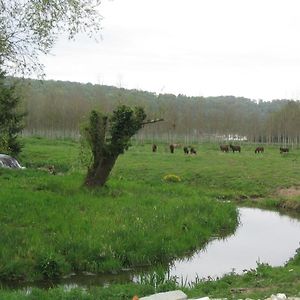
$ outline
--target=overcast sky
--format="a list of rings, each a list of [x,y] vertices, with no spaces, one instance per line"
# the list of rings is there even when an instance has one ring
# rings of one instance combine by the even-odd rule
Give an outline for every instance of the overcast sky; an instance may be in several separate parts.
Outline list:
[[[103,18],[101,36],[98,43],[81,35],[75,42],[60,38],[51,55],[41,59],[45,65],[46,79],[62,80],[97,83],[157,92],[201,96],[232,95],[265,100],[287,98],[300,99],[300,0],[119,0],[103,0],[100,8]]]

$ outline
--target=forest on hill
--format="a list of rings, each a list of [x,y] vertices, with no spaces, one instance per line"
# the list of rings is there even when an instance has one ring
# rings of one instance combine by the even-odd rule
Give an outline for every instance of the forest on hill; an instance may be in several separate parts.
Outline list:
[[[160,94],[137,90],[130,90],[110,86],[58,81],[44,81],[25,79],[19,86],[22,97],[23,108],[27,113],[24,134],[58,137],[78,137],[80,125],[87,117],[91,109],[96,109],[106,112],[111,112],[118,104],[138,105],[144,108],[149,119],[156,118],[164,118],[164,122],[159,122],[143,128],[137,135],[138,139],[154,141],[193,143],[206,140],[221,142],[229,138],[246,139],[251,142],[262,143],[300,144],[300,102],[288,100],[274,100],[270,102],[256,101],[241,97],[228,96],[208,97],[189,97],[184,95]]]

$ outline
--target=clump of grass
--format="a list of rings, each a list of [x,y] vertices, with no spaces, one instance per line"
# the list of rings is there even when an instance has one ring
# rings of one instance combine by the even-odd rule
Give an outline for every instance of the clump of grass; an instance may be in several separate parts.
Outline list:
[[[178,286],[178,278],[175,276],[171,276],[167,269],[166,268],[162,266],[160,267],[158,266],[155,271],[149,272],[145,274],[141,274],[139,277],[138,281],[140,285],[148,286],[152,286],[157,294],[158,291],[159,292],[167,291],[176,289]]]

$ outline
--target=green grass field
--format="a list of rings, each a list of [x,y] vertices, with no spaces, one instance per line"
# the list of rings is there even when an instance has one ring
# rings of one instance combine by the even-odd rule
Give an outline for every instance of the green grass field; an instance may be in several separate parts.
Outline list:
[[[300,186],[300,150],[295,149],[286,155],[280,155],[277,147],[267,147],[264,154],[254,154],[254,146],[244,145],[241,153],[221,153],[217,145],[205,144],[197,145],[198,154],[194,156],[185,156],[182,149],[176,149],[174,154],[169,154],[164,145],[158,145],[158,153],[152,153],[150,144],[141,145],[135,144],[119,159],[105,188],[90,190],[82,186],[85,172],[79,162],[79,146],[77,142],[31,138],[24,140],[24,149],[19,161],[28,168],[19,171],[0,169],[0,222],[1,226],[0,245],[0,279],[5,280],[30,280],[56,278],[72,272],[117,272],[123,268],[165,264],[202,246],[213,236],[230,234],[235,228],[238,220],[234,203],[219,200],[234,200],[245,204],[278,209],[284,206],[299,215],[300,196],[296,194],[288,198],[279,195],[279,189]],[[284,288],[294,294],[300,289],[300,274],[299,257],[295,257],[287,266],[280,268],[271,268],[267,266],[259,266],[258,271],[244,276],[229,275],[219,281],[200,283],[185,291],[192,296],[208,295],[223,297],[247,296],[262,297],[278,290],[276,282],[286,283]],[[70,294],[59,288],[48,291],[36,290],[26,297],[23,292],[0,291],[0,298],[7,299],[99,299],[129,299],[135,294],[144,295],[154,292],[152,284],[113,285],[106,289],[100,288],[85,292],[73,290]],[[169,174],[180,176],[181,182],[167,182],[162,179]],[[176,282],[163,280],[160,289],[176,288]],[[53,176],[43,169],[53,164],[58,174]]]

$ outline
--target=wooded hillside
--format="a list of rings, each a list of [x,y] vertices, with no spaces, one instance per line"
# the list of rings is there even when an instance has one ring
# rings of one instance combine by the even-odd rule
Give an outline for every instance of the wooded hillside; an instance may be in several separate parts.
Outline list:
[[[23,96],[23,105],[27,112],[26,125],[24,134],[54,136],[73,137],[78,135],[80,124],[92,109],[98,109],[109,113],[119,104],[139,105],[145,108],[148,118],[164,118],[165,121],[146,127],[139,132],[137,138],[158,141],[192,143],[203,140],[216,140],[220,141],[232,136],[246,137],[248,141],[259,143],[300,143],[300,105],[298,101],[280,100],[274,100],[270,102],[260,101],[253,101],[247,98],[230,96],[208,97],[188,97],[183,95],[159,94],[136,90],[129,90],[108,86],[76,83],[72,82],[27,80],[20,85],[20,91]]]

